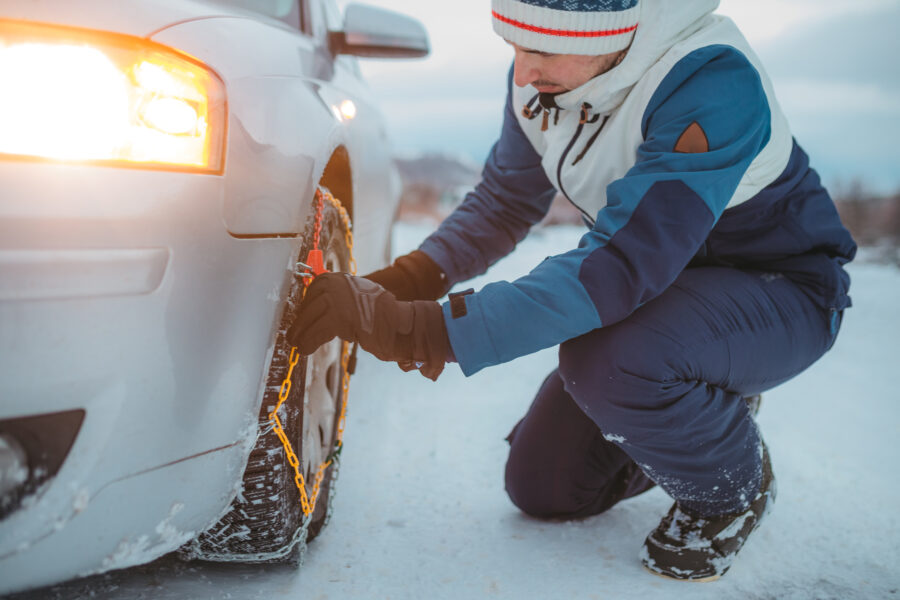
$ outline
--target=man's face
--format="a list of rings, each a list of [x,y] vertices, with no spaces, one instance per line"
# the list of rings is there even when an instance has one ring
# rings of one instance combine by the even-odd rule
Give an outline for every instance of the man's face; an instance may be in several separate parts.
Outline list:
[[[519,88],[531,84],[541,93],[562,93],[579,87],[594,77],[611,69],[625,51],[595,56],[567,54],[552,54],[526,48],[510,43],[515,52],[514,73],[514,82]]]

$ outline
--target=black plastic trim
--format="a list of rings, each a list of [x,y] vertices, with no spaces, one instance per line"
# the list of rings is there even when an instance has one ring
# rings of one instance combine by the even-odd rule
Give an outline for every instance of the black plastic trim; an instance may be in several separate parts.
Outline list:
[[[0,498],[0,521],[20,507],[23,498],[34,492],[44,483],[56,475],[69,453],[83,423],[86,412],[82,408],[66,411],[0,420],[0,433],[12,436],[24,449],[28,463],[28,477],[23,485],[7,496]]]

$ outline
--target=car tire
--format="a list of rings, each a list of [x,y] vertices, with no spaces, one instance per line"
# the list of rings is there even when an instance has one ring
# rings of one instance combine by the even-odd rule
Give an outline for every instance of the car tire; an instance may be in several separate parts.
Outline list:
[[[331,464],[325,469],[312,514],[304,518],[294,470],[268,416],[277,404],[283,381],[291,373],[291,385],[286,400],[279,409],[279,418],[298,458],[310,503],[317,470],[335,448],[343,400],[343,381],[347,366],[344,360],[345,342],[335,338],[307,357],[301,357],[291,372],[290,368],[291,346],[284,335],[293,321],[295,310],[302,296],[304,284],[300,276],[293,278],[289,296],[285,304],[268,370],[258,422],[258,435],[243,475],[242,487],[232,502],[229,512],[212,527],[182,549],[180,554],[185,558],[219,561],[250,562],[301,562],[306,544],[318,535],[330,517],[340,456],[332,456]],[[329,271],[347,271],[351,261],[344,223],[338,210],[324,199],[319,246],[323,251],[325,266]],[[298,258],[305,260],[312,243],[315,224],[315,209],[305,230],[304,243]]]

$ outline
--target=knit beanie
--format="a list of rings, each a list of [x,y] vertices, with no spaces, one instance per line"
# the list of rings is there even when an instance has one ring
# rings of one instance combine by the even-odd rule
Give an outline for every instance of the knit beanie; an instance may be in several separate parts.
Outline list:
[[[600,55],[619,51],[628,47],[637,29],[640,11],[639,0],[492,0],[493,30],[506,40],[528,49],[557,54]]]

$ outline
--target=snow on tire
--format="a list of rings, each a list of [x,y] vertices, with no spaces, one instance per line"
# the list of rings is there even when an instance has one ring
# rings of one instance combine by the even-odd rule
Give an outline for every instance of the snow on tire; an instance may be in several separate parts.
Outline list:
[[[305,519],[301,508],[300,495],[294,481],[294,468],[289,464],[284,448],[273,430],[269,415],[277,404],[282,383],[289,371],[291,347],[284,335],[292,323],[295,310],[302,296],[303,281],[297,276],[292,283],[289,297],[285,304],[272,358],[268,370],[262,405],[259,414],[258,436],[244,472],[242,489],[233,500],[229,511],[219,522],[180,550],[181,557],[217,561],[252,562],[300,562],[307,542],[317,536],[330,517],[335,482],[339,466],[337,457],[324,472],[313,513]],[[308,357],[302,357],[293,370],[289,395],[279,411],[279,417],[298,457],[310,501],[317,470],[334,448],[338,427],[344,370],[342,363],[342,341],[334,338]],[[325,200],[323,209],[319,248],[323,250],[326,269],[330,271],[347,271],[350,254],[338,210]],[[304,245],[298,257],[303,261],[312,245],[316,211],[312,211],[304,236]]]

